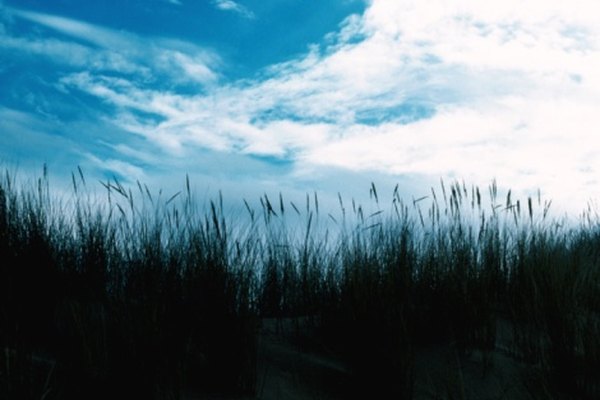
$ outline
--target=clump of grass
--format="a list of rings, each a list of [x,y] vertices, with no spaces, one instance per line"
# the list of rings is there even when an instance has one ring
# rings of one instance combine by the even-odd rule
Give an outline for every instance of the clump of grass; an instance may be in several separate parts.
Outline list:
[[[39,358],[53,364],[52,380],[43,392],[46,398],[102,398],[118,396],[153,398],[178,398],[184,387],[198,387],[200,391],[221,390],[254,392],[257,319],[250,295],[253,288],[246,250],[232,251],[228,238],[229,232],[219,206],[212,203],[208,216],[200,216],[191,203],[191,191],[179,207],[174,207],[175,197],[164,200],[141,187],[137,199],[117,181],[105,183],[107,203],[94,205],[82,198],[85,182],[82,174],[73,181],[76,198],[62,207],[50,197],[46,173],[34,193],[17,189],[9,176],[0,185],[0,257],[3,261],[0,280],[6,285],[1,304],[2,326],[2,347],[5,353],[0,385],[3,398],[39,398],[44,386],[32,385]]]

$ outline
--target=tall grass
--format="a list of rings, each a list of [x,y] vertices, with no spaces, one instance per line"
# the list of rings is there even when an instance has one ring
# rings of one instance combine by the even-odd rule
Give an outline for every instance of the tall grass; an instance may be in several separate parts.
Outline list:
[[[389,204],[384,204],[374,184],[370,189],[373,212],[341,198],[338,216],[320,211],[318,195],[308,196],[304,205],[263,196],[256,211],[244,199],[245,215],[226,214],[221,196],[200,209],[187,179],[181,193],[166,197],[139,183],[128,189],[116,180],[103,182],[104,200],[92,195],[81,169],[73,175],[72,197],[60,199],[53,197],[46,170],[34,184],[16,185],[14,176],[6,175],[0,180],[0,398],[60,399],[122,397],[168,399],[181,398],[184,392],[255,394],[258,338],[262,318],[295,318],[295,336],[344,361],[354,375],[352,393],[364,396],[414,396],[416,355],[426,346],[441,346],[453,350],[458,358],[477,351],[484,356],[483,375],[493,370],[493,353],[501,350],[529,366],[523,381],[534,397],[561,395],[592,398],[598,396],[600,361],[600,221],[590,208],[575,227],[549,217],[550,204],[537,197],[515,202],[509,191],[501,200],[494,182],[486,193],[458,182],[432,189],[430,196],[404,201],[397,187]],[[510,326],[510,335],[499,337],[500,326]]]
[[[140,185],[139,207],[134,201],[134,194],[116,182],[106,183],[108,203],[94,205],[77,195],[72,203],[62,208],[52,200],[45,175],[38,182],[38,191],[17,190],[9,176],[0,184],[0,257],[2,264],[3,297],[1,302],[3,359],[1,384],[3,398],[105,398],[109,397],[178,398],[183,387],[197,386],[200,390],[252,392],[255,384],[256,310],[250,299],[253,289],[253,249],[242,246],[230,247],[229,232],[216,204],[212,204],[209,215],[199,215],[191,203],[191,192],[181,207],[168,207],[175,199],[156,199]],[[74,183],[74,192],[81,192],[85,181],[82,174]],[[31,384],[39,368],[43,384]],[[73,214],[65,215],[62,210],[70,210]]]

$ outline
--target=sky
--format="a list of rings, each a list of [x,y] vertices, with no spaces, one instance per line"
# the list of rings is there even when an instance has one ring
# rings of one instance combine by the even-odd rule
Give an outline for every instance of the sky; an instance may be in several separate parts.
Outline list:
[[[187,173],[201,194],[221,190],[227,198],[252,198],[279,191],[292,196],[315,191],[333,204],[339,191],[344,197],[368,197],[371,181],[390,194],[396,183],[407,198],[424,196],[442,179],[486,187],[495,179],[501,188],[525,197],[539,191],[559,209],[576,215],[600,195],[600,4],[595,0],[427,0],[101,0],[0,0],[0,164],[24,171],[40,171],[44,162],[57,180],[68,180],[79,165],[87,176],[99,180],[115,177],[127,184],[138,180],[169,191],[182,187]]]

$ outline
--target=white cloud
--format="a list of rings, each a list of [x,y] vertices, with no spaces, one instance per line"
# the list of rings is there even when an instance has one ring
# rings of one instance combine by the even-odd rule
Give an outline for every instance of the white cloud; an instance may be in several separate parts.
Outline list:
[[[215,7],[221,10],[234,12],[239,14],[244,17],[251,19],[255,17],[254,13],[244,6],[232,0],[212,0]]]
[[[157,73],[164,75],[171,81],[177,83],[195,82],[204,85],[212,85],[220,78],[216,70],[220,64],[218,56],[212,52],[195,45],[170,39],[156,38],[143,38],[131,33],[106,28],[76,20],[47,14],[11,9],[12,14],[88,43],[92,46],[51,38],[25,38],[0,33],[0,46],[23,52],[51,57],[55,62],[83,67],[89,70],[102,71],[112,71],[123,74],[130,74],[136,79],[146,83],[156,80]]]
[[[40,39],[16,37],[0,34],[0,48],[13,52],[17,52],[29,54],[35,56],[42,56],[47,57],[56,63],[97,71],[117,71],[124,74],[135,74],[141,77],[145,77],[149,76],[149,69],[122,55],[116,52],[106,51],[98,51],[83,45],[56,39],[48,38]]]
[[[167,92],[149,87],[142,82],[87,73],[73,75],[61,81],[66,87],[79,88],[119,107],[114,123],[151,141],[175,157],[189,156],[197,146],[224,152],[291,158],[296,161],[296,171],[307,175],[322,168],[336,167],[344,170],[463,178],[484,185],[494,178],[522,193],[541,187],[554,201],[579,212],[589,197],[600,197],[600,158],[596,127],[600,125],[597,107],[600,96],[600,24],[600,10],[595,1],[494,1],[456,0],[450,3],[442,0],[423,1],[372,0],[364,15],[348,17],[338,33],[329,34],[326,45],[314,45],[305,56],[267,69],[258,79],[211,86],[205,93],[193,95]],[[187,77],[196,76],[201,82],[216,81],[210,63],[193,52],[176,50],[186,46],[162,45],[165,66],[174,63]],[[41,23],[86,39],[90,27],[34,17]],[[237,3],[223,0],[214,4],[221,9],[240,12]],[[95,43],[104,46],[114,43],[113,31]],[[136,111],[159,115],[158,121],[140,119]]]
[[[168,2],[175,5],[182,5],[182,2],[179,0],[167,0],[167,2]]]
[[[130,182],[140,181],[141,182],[147,181],[148,177],[143,169],[126,161],[115,159],[101,159],[91,154],[85,154],[86,158],[91,165],[101,170],[115,174],[118,174],[117,179],[125,179]]]
[[[12,12],[17,16],[42,25],[83,40],[96,45],[107,48],[125,48],[130,45],[135,41],[135,36],[120,32],[64,17],[40,13],[13,9]]]

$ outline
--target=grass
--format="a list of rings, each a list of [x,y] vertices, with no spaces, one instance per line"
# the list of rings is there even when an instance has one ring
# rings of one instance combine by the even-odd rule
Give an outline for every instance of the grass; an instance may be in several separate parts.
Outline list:
[[[531,197],[523,203],[499,196],[494,182],[484,197],[479,188],[457,183],[432,190],[430,196],[405,202],[395,189],[390,205],[382,204],[374,184],[370,190],[374,211],[368,214],[362,206],[339,199],[341,216],[323,215],[316,194],[300,205],[264,196],[257,212],[244,200],[247,215],[226,216],[220,197],[201,209],[187,181],[182,192],[167,198],[138,183],[131,190],[115,180],[102,183],[107,194],[103,202],[91,195],[81,169],[73,177],[73,192],[67,199],[53,197],[46,170],[35,183],[17,186],[15,177],[6,174],[0,182],[0,399],[140,398],[177,399],[185,392],[254,395],[257,390],[257,349],[261,318],[307,317],[295,326],[298,343],[323,349],[349,365],[357,395],[413,397],[415,388],[415,357],[424,346],[443,346],[458,358],[476,352],[484,357],[482,376],[494,369],[493,353],[500,349],[499,324],[511,326],[509,348],[502,348],[529,366],[523,381],[532,398],[594,398],[599,395],[600,341],[600,221],[590,208],[576,227],[548,218],[549,203]],[[451,397],[465,397],[465,388],[459,384]]]

